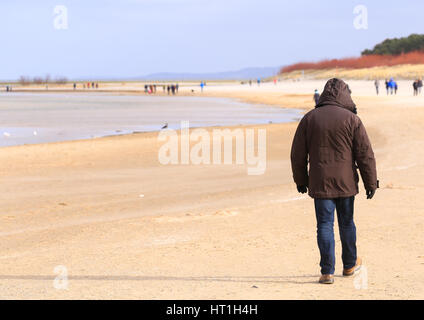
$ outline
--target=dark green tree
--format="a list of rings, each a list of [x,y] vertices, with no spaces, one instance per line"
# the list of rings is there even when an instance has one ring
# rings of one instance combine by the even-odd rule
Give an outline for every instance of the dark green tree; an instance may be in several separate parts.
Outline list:
[[[362,52],[362,55],[369,55],[373,54],[382,55],[399,55],[403,53],[406,53],[414,51],[419,51],[424,50],[424,35],[416,34],[411,34],[410,36],[406,37],[399,38],[387,39],[382,42],[378,44],[371,50],[367,49]]]

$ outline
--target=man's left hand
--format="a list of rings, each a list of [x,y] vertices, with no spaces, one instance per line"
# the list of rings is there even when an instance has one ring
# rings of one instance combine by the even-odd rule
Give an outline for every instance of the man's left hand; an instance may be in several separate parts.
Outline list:
[[[372,199],[374,195],[376,190],[366,190],[367,199]]]
[[[298,192],[303,194],[307,192],[307,187],[305,186],[297,186],[297,188]]]

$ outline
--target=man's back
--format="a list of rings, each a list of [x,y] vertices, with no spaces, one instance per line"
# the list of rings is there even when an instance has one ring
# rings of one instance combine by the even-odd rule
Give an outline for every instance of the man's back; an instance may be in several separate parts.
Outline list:
[[[333,197],[350,196],[358,193],[358,186],[357,188],[358,177],[354,168],[353,153],[353,144],[354,130],[359,124],[359,118],[351,112],[338,106],[328,105],[314,110],[306,117],[306,140],[310,166],[309,171],[309,187],[314,197]]]
[[[305,115],[298,127],[293,142],[291,156],[293,175],[296,185],[309,186],[309,195],[315,198],[326,198],[349,197],[358,194],[358,176],[356,168],[357,163],[367,190],[376,188],[377,183],[374,154],[363,124],[356,114],[356,107],[350,97],[349,88],[338,79],[334,79],[324,91],[316,108]],[[309,159],[309,173],[306,167]]]

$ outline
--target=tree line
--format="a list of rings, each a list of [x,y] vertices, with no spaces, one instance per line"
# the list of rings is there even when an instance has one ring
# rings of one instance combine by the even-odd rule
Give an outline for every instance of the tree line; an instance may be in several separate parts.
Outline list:
[[[21,76],[18,80],[18,82],[22,85],[28,85],[32,83],[35,84],[46,84],[50,83],[61,84],[66,84],[69,80],[65,77],[58,77],[54,79],[51,78],[49,74],[44,77],[33,77],[33,78],[26,76]]]
[[[362,52],[362,56],[371,55],[398,55],[407,53],[415,51],[424,51],[424,34],[412,34],[407,37],[387,39],[380,43],[375,45],[373,49],[367,49]]]

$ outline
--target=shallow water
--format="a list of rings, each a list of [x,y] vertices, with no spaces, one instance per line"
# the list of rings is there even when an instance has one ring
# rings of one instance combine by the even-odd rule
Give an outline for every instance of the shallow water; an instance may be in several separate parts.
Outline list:
[[[68,94],[8,93],[0,93],[0,146],[6,146],[52,142],[83,139],[145,131],[158,131],[167,122],[169,128],[179,129],[181,121],[189,121],[191,127],[244,125],[289,122],[297,120],[301,117],[301,112],[297,110],[266,106],[251,105],[223,98],[143,96],[138,96],[98,94],[84,94],[74,93]]]

